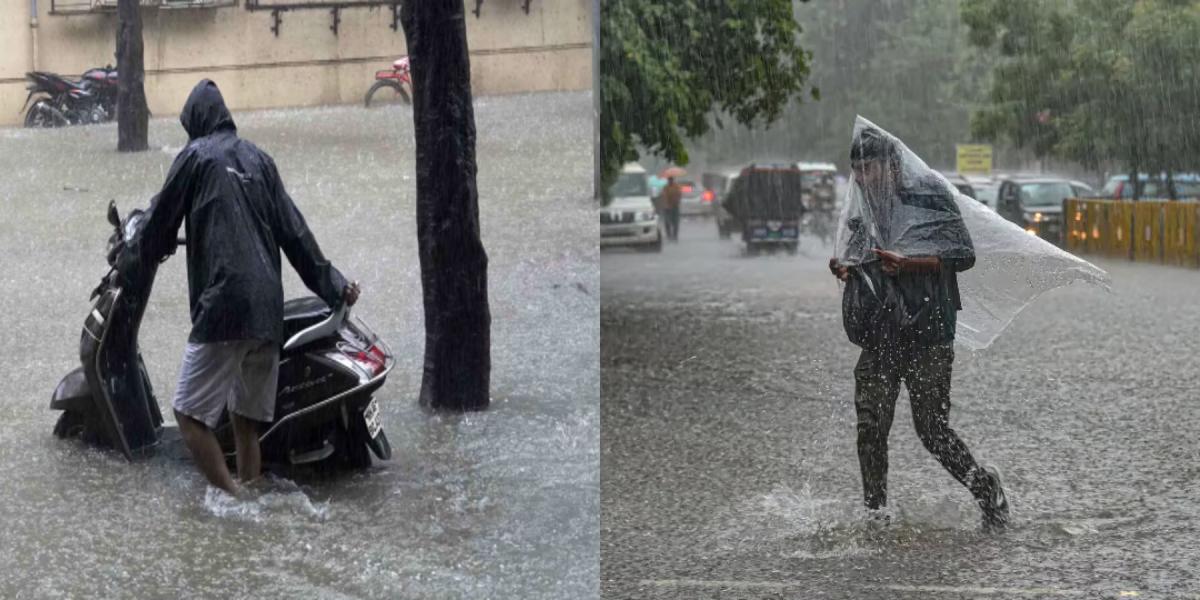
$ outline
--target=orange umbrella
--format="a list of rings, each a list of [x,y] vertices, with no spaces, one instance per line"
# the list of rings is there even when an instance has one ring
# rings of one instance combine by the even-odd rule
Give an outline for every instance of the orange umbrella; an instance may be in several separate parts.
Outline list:
[[[660,173],[660,177],[665,178],[675,178],[683,176],[687,173],[683,168],[677,167],[670,167],[665,169]]]

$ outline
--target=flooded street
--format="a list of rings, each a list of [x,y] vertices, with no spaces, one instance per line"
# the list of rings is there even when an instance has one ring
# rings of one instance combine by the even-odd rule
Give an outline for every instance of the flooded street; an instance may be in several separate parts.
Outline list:
[[[1200,595],[1195,566],[1200,560],[1200,440],[1200,412],[1194,381],[1200,344],[1199,271],[1098,260],[1113,279],[1113,294],[1083,284],[1055,290],[1031,303],[991,347],[976,353],[957,348],[950,422],[982,464],[996,464],[1004,473],[1015,524],[1001,535],[984,534],[973,498],[925,450],[914,431],[906,392],[901,393],[891,433],[889,491],[893,521],[886,526],[864,519],[855,437],[853,369],[858,353],[843,331],[839,288],[826,266],[832,251],[805,237],[799,255],[744,256],[740,242],[719,240],[711,220],[684,221],[679,240],[658,254],[613,251],[602,255],[602,472],[601,589],[613,598],[1119,598],[1182,598]]]
[[[599,569],[599,284],[593,185],[592,100],[588,93],[476,98],[479,206],[483,242],[488,252],[492,334],[492,408],[480,414],[430,415],[417,406],[424,335],[415,221],[415,180],[412,111],[396,107],[367,110],[349,107],[234,113],[240,134],[273,155],[290,193],[331,261],[364,289],[354,311],[394,348],[397,365],[378,394],[394,457],[363,472],[339,477],[275,480],[258,500],[244,504],[207,497],[203,480],[178,443],[136,463],[50,434],[58,413],[47,409],[54,386],[79,363],[78,344],[91,290],[105,273],[106,205],[115,199],[122,213],[148,204],[187,137],[175,117],[150,122],[150,153],[117,155],[115,124],[54,130],[0,129],[0,255],[0,302],[7,344],[2,352],[4,388],[0,401],[0,458],[6,481],[0,488],[0,596],[7,598],[144,597],[446,598],[595,598]],[[161,267],[139,338],[157,396],[167,418],[189,326],[185,259],[181,252]],[[292,269],[284,267],[285,298],[309,295]]]

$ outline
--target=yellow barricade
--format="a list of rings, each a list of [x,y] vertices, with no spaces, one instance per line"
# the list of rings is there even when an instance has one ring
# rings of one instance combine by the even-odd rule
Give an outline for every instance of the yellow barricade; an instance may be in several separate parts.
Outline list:
[[[1140,201],[1135,204],[1134,227],[1135,239],[1134,256],[1137,261],[1161,263],[1163,259],[1163,245],[1162,241],[1164,203],[1153,201]]]
[[[1194,268],[1200,267],[1200,202],[1180,203],[1179,211],[1186,230],[1183,246],[1179,251],[1180,259],[1180,264]]]
[[[1125,202],[1102,203],[1103,212],[1107,212],[1106,228],[1102,227],[1101,244],[1101,253],[1108,257],[1130,259],[1133,251],[1133,227],[1135,219],[1134,204]]]
[[[1187,202],[1154,200],[1126,201],[1068,199],[1064,201],[1063,224],[1063,245],[1069,251],[1080,254],[1089,254],[1122,259],[1200,268],[1200,202]]]
[[[1200,268],[1200,203],[1184,203],[1181,209],[1187,233],[1181,255],[1182,265],[1194,268]]]
[[[1173,265],[1193,267],[1200,266],[1200,256],[1197,245],[1197,225],[1200,215],[1200,203],[1170,203],[1165,206],[1164,217],[1164,263]]]
[[[1109,203],[1087,202],[1087,211],[1084,215],[1084,233],[1087,239],[1084,247],[1088,254],[1108,254],[1109,247],[1104,244],[1109,237]]]
[[[1075,253],[1081,253],[1085,251],[1088,237],[1086,215],[1089,210],[1097,210],[1086,201],[1072,198],[1065,201],[1063,232],[1064,245],[1068,251]]]

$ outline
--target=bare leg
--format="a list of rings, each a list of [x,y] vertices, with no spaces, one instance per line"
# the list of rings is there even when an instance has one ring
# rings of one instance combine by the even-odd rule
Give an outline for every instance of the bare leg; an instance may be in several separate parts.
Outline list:
[[[258,437],[258,422],[245,417],[231,411],[230,413],[234,431],[237,459],[238,478],[244,483],[248,483],[258,478],[261,474],[261,452]]]
[[[203,423],[175,410],[176,420],[183,438],[196,464],[210,484],[223,490],[232,495],[237,495],[237,487],[226,465],[224,455],[215,434]]]

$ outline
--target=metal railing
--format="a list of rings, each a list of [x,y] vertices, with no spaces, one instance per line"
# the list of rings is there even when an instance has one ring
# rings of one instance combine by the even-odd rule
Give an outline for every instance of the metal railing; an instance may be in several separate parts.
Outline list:
[[[231,7],[237,5],[237,0],[160,0],[158,6],[162,9],[187,9],[208,8]]]
[[[116,12],[119,0],[51,0],[50,15],[61,15]],[[141,7],[170,9],[185,8],[212,8],[230,6],[236,6],[238,0],[138,0]]]
[[[277,1],[245,0],[245,10],[254,11],[270,11],[272,19],[270,29],[277,38],[283,21],[282,13],[298,10],[326,10],[330,12],[331,20],[330,30],[337,36],[341,18],[340,10],[357,8],[389,7],[392,11],[390,28],[394,31],[399,31],[399,21],[400,5],[405,0],[285,0]]]
[[[481,18],[481,10],[484,0],[475,0],[475,8],[471,11],[477,18]],[[530,6],[531,0],[519,0],[523,11],[527,16],[530,12]]]
[[[50,14],[55,15],[101,12],[114,12],[117,8],[117,0],[51,0]],[[160,0],[139,0],[142,7],[154,7],[159,5]]]

